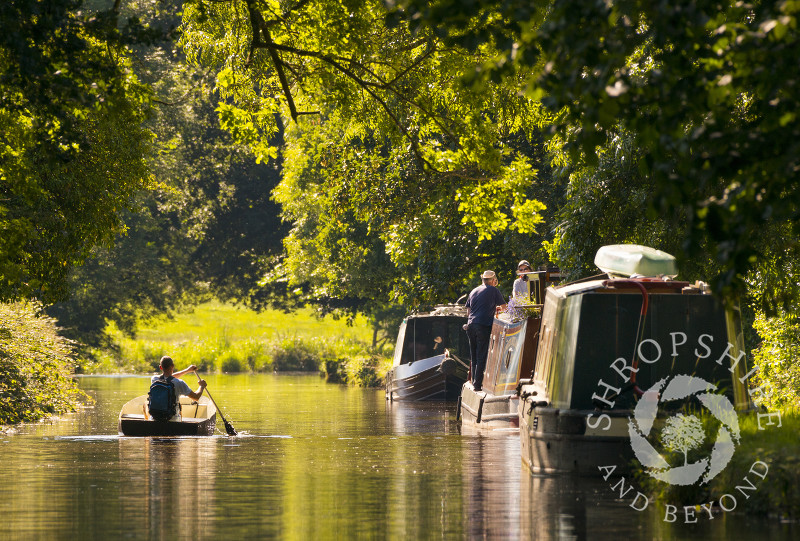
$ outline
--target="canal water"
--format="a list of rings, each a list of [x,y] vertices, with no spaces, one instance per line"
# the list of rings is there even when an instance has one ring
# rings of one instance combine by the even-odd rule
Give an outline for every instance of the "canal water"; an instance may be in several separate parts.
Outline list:
[[[623,539],[797,539],[798,526],[734,513],[688,525],[666,523],[656,506],[639,514],[628,507],[629,502],[616,500],[606,482],[562,476],[532,476],[521,464],[517,434],[460,434],[454,404],[409,404],[385,402],[383,391],[326,384],[318,377],[306,375],[226,375],[207,377],[211,393],[241,436],[229,439],[222,433],[210,438],[126,438],[117,436],[117,414],[123,403],[147,391],[147,377],[82,377],[79,385],[97,400],[94,407],[52,422],[24,426],[16,435],[0,435],[0,539]]]

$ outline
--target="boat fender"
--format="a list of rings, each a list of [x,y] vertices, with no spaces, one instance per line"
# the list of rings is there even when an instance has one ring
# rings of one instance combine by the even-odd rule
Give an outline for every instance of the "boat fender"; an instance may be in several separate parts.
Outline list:
[[[548,403],[547,401],[531,401],[530,403],[530,407],[528,413],[528,415],[532,415],[534,408],[541,407],[545,407],[549,404]]]

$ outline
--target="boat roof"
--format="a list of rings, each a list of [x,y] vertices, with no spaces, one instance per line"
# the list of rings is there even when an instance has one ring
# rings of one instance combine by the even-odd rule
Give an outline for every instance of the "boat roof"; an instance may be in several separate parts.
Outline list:
[[[604,282],[607,280],[590,280],[590,281],[566,283],[562,285],[552,286],[551,287],[555,294],[564,297],[593,290],[604,288]]]
[[[429,312],[426,312],[410,314],[406,319],[417,318],[452,316],[459,317],[466,317],[467,315],[466,307],[462,305],[439,305]]]
[[[639,289],[631,288],[624,289],[613,286],[616,282],[621,286],[635,282],[639,283],[652,293],[669,293],[680,294],[687,290],[696,293],[709,293],[706,283],[698,282],[692,285],[687,282],[665,279],[643,278],[613,278],[611,279],[600,279],[575,282],[554,286],[547,289],[552,289],[555,294],[561,297],[565,297],[584,293],[595,290],[611,290],[621,293],[638,293]]]

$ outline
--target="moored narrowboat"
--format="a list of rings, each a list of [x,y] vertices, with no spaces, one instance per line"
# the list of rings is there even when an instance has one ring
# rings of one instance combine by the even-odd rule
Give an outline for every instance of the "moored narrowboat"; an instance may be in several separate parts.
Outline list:
[[[466,309],[461,305],[444,305],[437,307],[430,312],[410,315],[404,319],[400,327],[394,354],[392,368],[386,375],[386,398],[390,400],[410,401],[425,400],[457,400],[462,385],[468,377],[469,365],[469,346],[463,326],[466,322]]]
[[[518,400],[520,379],[530,376],[536,359],[541,318],[541,303],[546,287],[560,282],[561,274],[557,268],[541,268],[528,274],[530,287],[527,298],[512,298],[509,302],[507,311],[494,318],[486,366],[481,390],[476,391],[470,381],[465,382],[462,388],[457,411],[462,427],[499,430],[515,430],[519,428]]]
[[[612,465],[625,472],[636,459],[654,475],[679,475],[681,468],[668,464],[653,446],[669,418],[700,421],[694,414],[704,409],[719,419],[720,443],[712,449],[717,458],[731,452],[739,431],[735,413],[752,407],[746,389],[747,372],[738,306],[726,305],[710,294],[707,284],[676,281],[675,258],[652,248],[630,245],[601,247],[594,262],[609,277],[548,288],[545,296],[536,363],[531,380],[521,385],[519,411],[522,460],[533,472],[569,472],[592,475],[600,474],[599,467]],[[702,458],[692,463],[684,456],[685,468],[711,467]]]

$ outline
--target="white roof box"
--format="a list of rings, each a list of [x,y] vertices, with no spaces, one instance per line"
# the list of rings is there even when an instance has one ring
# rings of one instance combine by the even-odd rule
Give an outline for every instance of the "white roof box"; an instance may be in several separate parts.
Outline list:
[[[649,247],[629,244],[602,246],[598,251],[594,260],[599,269],[611,276],[619,276],[626,277],[637,276],[674,278],[677,274],[676,258],[667,253]]]

